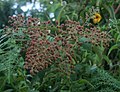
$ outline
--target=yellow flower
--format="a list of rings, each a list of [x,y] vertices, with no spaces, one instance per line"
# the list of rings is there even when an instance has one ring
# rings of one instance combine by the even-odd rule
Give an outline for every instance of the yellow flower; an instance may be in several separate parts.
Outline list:
[[[99,23],[102,18],[100,14],[99,13],[95,13],[93,17],[93,22],[94,24]]]

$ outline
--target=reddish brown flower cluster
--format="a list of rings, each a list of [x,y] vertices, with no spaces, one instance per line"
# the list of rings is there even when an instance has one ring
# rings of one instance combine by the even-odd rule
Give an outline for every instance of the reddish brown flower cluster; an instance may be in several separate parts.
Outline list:
[[[68,43],[64,44],[64,48],[62,42],[60,45],[60,39],[59,42],[55,40],[56,41],[50,42],[49,40],[45,39],[44,40],[40,39],[42,40],[31,40],[30,45],[31,46],[27,49],[26,56],[26,60],[25,67],[26,69],[30,69],[31,74],[33,74],[46,68],[50,65],[50,64],[55,63],[59,65],[59,63],[64,62],[64,63],[68,63],[72,64],[72,57],[71,55],[72,51],[73,50],[69,49],[73,47],[69,44]]]
[[[28,24],[28,26],[31,26],[28,29],[28,33],[31,39],[29,46],[26,53],[26,57],[25,68],[29,70],[31,74],[34,74],[46,68],[50,65],[54,63],[55,66],[60,68],[57,70],[63,71],[61,70],[65,71],[65,67],[61,66],[64,65],[65,65],[69,67],[72,67],[73,63],[72,61],[73,49],[72,49],[74,45],[72,43],[71,44],[69,39],[68,41],[69,36],[68,38],[66,34],[63,30],[60,31],[56,30],[54,31],[58,31],[54,34],[50,34],[49,30],[51,31],[53,31],[48,28],[51,28],[52,30],[53,26],[49,26],[50,22],[50,21],[45,22],[40,25],[30,25],[32,21]],[[30,19],[34,20],[33,18]],[[29,19],[28,21],[30,21]],[[64,34],[64,38],[63,36]],[[51,39],[53,40],[50,40]],[[66,70],[67,72],[67,69]]]
[[[72,46],[73,48],[72,44],[69,43],[68,40],[65,39],[59,36],[55,36],[54,40],[51,43],[49,40],[45,35],[47,35],[42,32],[39,32],[39,34],[37,34],[36,33],[32,35],[31,36],[32,39],[30,43],[30,47],[27,49],[26,56],[25,68],[30,70],[30,73],[33,74],[46,68],[53,63],[57,64],[58,66],[62,64],[60,63],[65,63],[73,65],[72,64],[72,56],[71,56],[73,53]],[[36,29],[35,31],[37,31]],[[46,31],[45,29],[44,31]],[[35,36],[37,35],[37,37]]]
[[[64,24],[58,25],[57,21],[56,24],[53,24],[49,21],[44,22],[40,22],[40,20],[36,18],[33,18],[29,17],[26,21],[23,21],[23,16],[18,15],[20,16],[13,18],[11,17],[14,21],[10,21],[12,24],[14,28],[18,28],[22,26],[26,27],[25,28],[24,33],[25,33],[30,37],[30,41],[28,41],[28,46],[26,54],[25,63],[25,69],[31,70],[29,71],[31,72],[29,73],[34,74],[48,67],[49,66],[55,65],[61,71],[68,71],[68,67],[70,70],[72,66],[73,68],[73,62],[74,54],[75,50],[79,51],[82,44],[82,43],[80,40],[80,38],[84,37],[88,39],[86,42],[92,43],[94,45],[99,45],[103,42],[103,46],[108,46],[110,41],[110,37],[109,36],[106,32],[102,32],[95,27],[86,28],[86,27],[80,25],[79,22],[73,21],[66,21]],[[16,19],[18,21],[15,21]]]
[[[100,45],[102,44],[100,43],[102,43],[104,47],[108,47],[109,45],[110,40],[111,42],[111,37],[110,36],[107,32],[103,31],[101,31],[97,28],[92,26],[88,28],[87,28],[83,26],[79,25],[79,22],[67,21],[67,24],[64,25],[67,26],[67,31],[69,31],[69,33],[75,34],[76,32],[78,36],[79,34],[79,39],[81,37],[82,38],[83,37],[87,38],[87,42],[86,40],[85,42],[93,43],[92,44],[97,46]],[[78,38],[74,38],[77,39],[78,39]]]
[[[17,31],[19,27],[24,27],[25,21],[24,20],[24,16],[20,15],[16,16],[9,16],[9,19],[8,24],[9,22],[11,26],[15,29],[17,29],[13,31]]]

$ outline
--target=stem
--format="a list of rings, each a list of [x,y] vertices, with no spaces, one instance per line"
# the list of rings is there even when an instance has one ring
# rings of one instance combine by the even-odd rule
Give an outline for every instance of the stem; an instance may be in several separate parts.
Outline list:
[[[99,7],[100,1],[101,0],[97,0],[96,5],[98,7]]]
[[[115,10],[115,14],[117,14],[117,12],[118,12],[120,8],[120,3],[117,8]]]

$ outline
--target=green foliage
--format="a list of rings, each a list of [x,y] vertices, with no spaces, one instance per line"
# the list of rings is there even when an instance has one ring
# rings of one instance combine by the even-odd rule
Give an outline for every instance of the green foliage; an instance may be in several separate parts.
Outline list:
[[[0,14],[1,12],[0,21],[0,28],[3,28],[3,26],[8,25],[8,17],[13,15],[14,10],[12,9],[11,9],[13,5],[13,3],[11,2],[4,1],[0,1]],[[9,12],[8,13],[8,11],[9,11]]]
[[[93,76],[92,80],[91,78],[91,83],[94,85],[96,92],[105,92],[103,91],[107,92],[111,92],[114,91],[115,92],[119,92],[120,90],[120,82],[117,80],[112,76],[103,70],[97,69],[97,71],[95,72],[97,72],[95,76]]]
[[[0,74],[1,72],[0,76],[1,80],[3,77],[4,79],[0,81],[0,84],[3,80],[4,83],[1,83],[5,86],[1,86],[1,89],[0,90],[4,90],[4,88],[6,88],[5,91],[6,89],[11,90],[17,90],[17,85],[15,88],[15,83],[14,85],[16,79],[13,79],[18,76],[20,77],[21,76],[21,79],[16,81],[20,81],[20,80],[22,81],[23,79],[21,75],[22,73],[25,73],[21,71],[23,64],[24,61],[22,57],[19,55],[21,48],[20,44],[16,44],[16,38],[15,40],[13,34],[5,34],[5,30],[2,30],[0,31],[2,35],[0,37]],[[8,85],[10,84],[11,86]],[[19,75],[20,73],[20,76]]]

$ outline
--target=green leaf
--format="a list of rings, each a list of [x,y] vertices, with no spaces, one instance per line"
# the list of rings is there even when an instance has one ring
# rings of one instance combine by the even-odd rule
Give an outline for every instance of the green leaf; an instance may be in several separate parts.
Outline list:
[[[112,63],[110,59],[107,57],[109,56],[103,55],[103,59],[107,61],[107,62],[110,66],[111,67],[112,67]]]
[[[60,25],[60,20],[62,16],[62,14],[66,6],[67,5],[63,6],[59,12],[58,16],[57,17],[58,25]]]
[[[111,5],[103,4],[103,7],[109,12],[110,16],[112,19],[116,19],[115,16],[114,10],[112,6]]]
[[[13,92],[13,89],[7,89],[9,90],[5,90],[4,92]]]
[[[109,48],[108,57],[111,52],[112,51],[119,48],[118,44],[113,45],[110,49]]]
[[[101,61],[103,57],[102,58],[103,54],[104,48],[99,46],[95,46],[94,45],[93,50],[95,53],[96,54],[97,54],[100,59]]]
[[[7,69],[6,65],[3,64],[5,63],[1,63],[0,66],[0,72],[6,70]]]
[[[60,92],[70,92],[70,90],[60,90]]]
[[[6,81],[6,77],[0,77],[0,91],[4,88]]]
[[[47,36],[47,39],[51,42],[55,41],[54,40],[54,38],[50,36]]]
[[[94,87],[90,82],[85,79],[81,79],[78,81],[81,85],[83,83],[87,84],[85,83],[89,84],[93,89]]]

